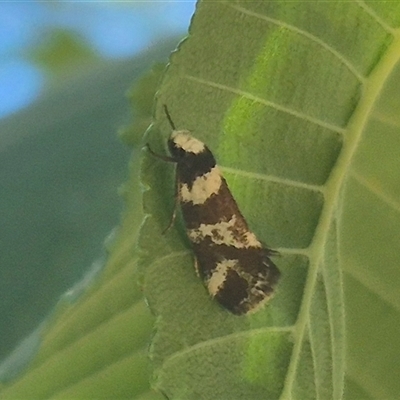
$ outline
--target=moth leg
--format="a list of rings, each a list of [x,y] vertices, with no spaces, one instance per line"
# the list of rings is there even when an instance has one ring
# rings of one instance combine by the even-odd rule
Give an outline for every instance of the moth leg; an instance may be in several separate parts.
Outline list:
[[[279,251],[267,248],[269,249],[267,249],[268,255],[269,256],[274,256],[278,257],[282,255],[279,252]]]
[[[271,256],[280,256],[280,253],[276,250],[271,249],[263,242],[261,242],[263,249],[266,255],[266,256],[270,257]]]
[[[194,257],[194,266],[196,274],[200,279],[201,277],[200,272],[199,265],[197,257]]]
[[[172,214],[171,219],[167,227],[163,230],[162,234],[165,234],[173,225],[175,221],[177,212],[177,208],[179,204],[180,200],[179,187],[179,180],[178,175],[175,170],[175,198],[174,209]],[[175,158],[168,156],[159,154],[153,151],[148,143],[144,146],[150,153],[152,155],[157,158],[162,160],[163,161],[176,164],[177,162]]]
[[[180,203],[181,198],[179,188],[179,177],[177,172],[175,172],[175,196],[174,209],[169,223],[167,227],[163,230],[162,234],[165,234],[174,224],[176,219],[177,211],[178,208]]]
[[[173,157],[168,156],[159,154],[155,152],[151,149],[149,144],[147,142],[145,146],[145,147],[153,156],[166,162],[174,163],[176,164],[177,162],[175,158]]]

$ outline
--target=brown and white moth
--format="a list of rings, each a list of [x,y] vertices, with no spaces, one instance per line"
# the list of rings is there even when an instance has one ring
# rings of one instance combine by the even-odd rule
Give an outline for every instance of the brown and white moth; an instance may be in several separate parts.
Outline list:
[[[195,268],[213,298],[233,314],[240,315],[256,311],[271,298],[281,273],[269,257],[276,253],[265,247],[249,229],[246,221],[242,215],[224,179],[213,155],[206,145],[192,136],[188,130],[176,130],[165,105],[166,115],[173,130],[168,140],[168,146],[171,157],[156,154],[147,146],[151,153],[162,160],[176,163],[176,201],[180,204],[187,234],[192,245],[195,257]]]

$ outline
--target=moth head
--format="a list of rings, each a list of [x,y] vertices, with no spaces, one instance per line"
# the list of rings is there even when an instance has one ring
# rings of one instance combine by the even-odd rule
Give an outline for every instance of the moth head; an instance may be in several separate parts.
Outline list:
[[[180,130],[178,131],[173,131],[169,139],[168,143],[169,149],[172,155],[178,159],[185,157],[185,152],[187,156],[196,155],[206,151],[206,147],[203,142],[200,141],[192,136],[189,131],[185,130]]]
[[[183,130],[173,131],[168,141],[169,151],[178,164],[185,168],[198,168],[207,165],[211,167],[215,165],[215,160],[211,152],[205,144],[191,135],[189,131]]]
[[[178,164],[178,166],[185,168],[196,168],[202,165],[203,167],[208,165],[213,167],[215,164],[215,160],[211,152],[204,143],[192,136],[188,130],[177,130],[173,122],[166,105],[164,105],[164,110],[167,118],[172,128],[172,132],[168,141],[168,147],[171,154],[174,159]]]

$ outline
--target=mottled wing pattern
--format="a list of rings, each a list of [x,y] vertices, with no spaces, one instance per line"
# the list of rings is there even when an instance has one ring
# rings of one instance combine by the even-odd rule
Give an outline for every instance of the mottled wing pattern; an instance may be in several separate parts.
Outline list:
[[[196,259],[196,270],[205,283],[211,296],[231,312],[238,315],[256,311],[273,295],[274,288],[279,279],[280,272],[269,257],[273,252],[263,246],[250,230],[235,201],[222,175],[210,150],[203,143],[191,136],[190,132],[174,130],[168,142],[170,152],[177,165],[179,198],[188,236],[192,244]]]

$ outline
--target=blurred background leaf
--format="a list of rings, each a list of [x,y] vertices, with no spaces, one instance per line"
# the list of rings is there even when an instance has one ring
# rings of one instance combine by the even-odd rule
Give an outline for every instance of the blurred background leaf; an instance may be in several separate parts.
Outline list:
[[[116,133],[123,125],[132,124],[126,94],[130,86],[157,61],[164,65],[170,52],[185,33],[194,6],[194,2],[162,4],[158,7],[143,3],[13,3],[0,3],[0,218],[0,360],[9,354],[19,341],[33,331],[52,309],[61,295],[84,276],[92,263],[97,267],[104,264],[103,240],[119,222],[123,203],[117,195],[118,188],[126,179],[130,150],[120,143]],[[141,136],[149,119],[150,109],[141,129],[136,135]],[[154,85],[150,90],[150,99],[154,96]]]

